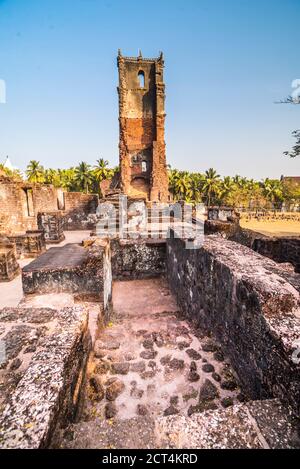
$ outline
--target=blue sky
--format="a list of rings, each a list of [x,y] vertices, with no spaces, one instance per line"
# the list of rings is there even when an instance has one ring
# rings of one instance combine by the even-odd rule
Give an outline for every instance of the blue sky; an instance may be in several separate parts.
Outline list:
[[[5,80],[7,88],[7,103],[0,105],[0,161],[8,154],[13,163],[23,169],[30,159],[37,159],[46,167],[67,167],[83,160],[93,164],[97,158],[103,157],[113,164],[118,164],[118,112],[116,55],[119,47],[125,55],[137,55],[139,47],[145,56],[154,57],[162,50],[165,56],[167,161],[173,166],[182,169],[201,171],[213,166],[222,176],[238,174],[259,179],[287,175],[300,175],[300,160],[291,160],[281,155],[294,144],[291,131],[300,127],[300,105],[275,105],[275,101],[291,93],[291,81],[300,77],[299,45],[300,41],[300,0],[138,0],[0,0],[0,79]]]

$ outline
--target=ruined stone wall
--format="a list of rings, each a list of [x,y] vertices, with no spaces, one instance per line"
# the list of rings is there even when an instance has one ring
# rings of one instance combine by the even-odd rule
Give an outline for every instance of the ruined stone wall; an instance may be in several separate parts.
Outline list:
[[[35,216],[36,217],[38,212],[46,210],[52,211],[54,210],[58,210],[58,191],[55,187],[51,185],[41,184],[36,184],[33,188],[33,205]]]
[[[212,207],[209,212],[209,219],[205,220],[204,227],[204,232],[206,235],[217,234],[217,233],[228,239],[239,243],[252,249],[260,254],[280,263],[289,263],[293,265],[296,272],[300,272],[300,237],[290,236],[283,236],[277,237],[267,236],[249,229],[241,228],[239,224],[239,219],[234,217],[230,217],[230,220],[222,220],[219,216],[219,208],[214,209]]]
[[[157,59],[144,59],[141,55],[137,58],[129,57],[123,57],[119,51],[118,59],[119,77],[119,119],[120,133],[119,148],[120,154],[121,188],[123,192],[132,197],[143,197],[148,200],[155,200],[168,201],[168,178],[166,166],[164,131],[165,112],[164,107],[165,93],[163,79],[163,70],[164,64],[162,55]],[[139,81],[142,74],[144,84]]]
[[[17,276],[20,272],[20,268],[17,262],[16,248],[14,244],[9,242],[4,242],[0,240],[0,282],[10,281]]]
[[[260,233],[247,229],[239,229],[228,238],[232,240],[249,247],[262,255],[272,259],[277,262],[282,263],[291,263],[295,268],[295,272],[300,272],[300,237],[276,237],[266,236]]]
[[[32,184],[25,182],[16,182],[9,178],[1,177],[0,180],[0,231],[8,234],[23,233],[27,230],[33,230],[37,229],[37,212],[44,210],[57,210],[57,191],[53,186],[49,185]]]
[[[16,249],[17,257],[20,258],[33,258],[38,256],[43,253],[46,249],[46,244],[44,235],[44,231],[36,230],[31,231],[27,231],[23,234],[8,235],[8,239],[15,245]]]
[[[64,195],[64,225],[63,223],[64,230],[91,230],[95,228],[96,222],[96,211],[99,201],[98,195],[94,194],[87,194],[79,192],[65,192]]]
[[[129,240],[111,239],[111,249],[112,275],[114,279],[131,279],[139,279],[153,277],[161,275],[165,273],[166,251],[166,244],[165,240],[153,240],[149,239],[145,240],[141,239],[137,240]]]
[[[64,192],[60,189],[55,188],[51,185],[39,184],[33,184],[25,182],[18,182],[6,177],[0,177],[0,232],[8,234],[23,233],[28,230],[34,230],[38,229],[37,213],[51,212],[55,212],[64,216],[63,221],[63,229],[68,230],[85,230],[94,229],[96,222],[96,211],[98,204],[98,196],[95,194],[88,194],[73,192]]]
[[[59,310],[47,308],[6,308],[0,311],[0,338],[5,345],[6,354],[4,359],[1,363],[1,376],[0,403],[1,407],[0,424],[0,448],[36,449],[48,447],[51,443],[55,431],[74,418],[78,407],[80,394],[79,390],[85,371],[86,363],[91,346],[91,341],[88,325],[88,313],[80,307],[74,306]]]
[[[64,217],[62,216],[61,212],[56,211],[54,212],[39,212],[37,217],[37,221],[39,229],[43,231],[46,243],[52,244],[55,243],[59,243],[65,239],[65,236],[63,232],[64,221]]]
[[[300,314],[299,293],[286,279],[278,264],[265,258],[245,247],[217,236],[207,236],[204,245],[198,249],[185,249],[184,241],[172,238],[167,240],[167,273],[172,290],[176,296],[179,305],[187,316],[215,335],[223,345],[231,360],[232,364],[240,379],[252,398],[260,398],[277,397],[288,402],[296,414],[300,415],[300,366],[293,362],[293,353],[296,347],[295,342],[300,336]]]

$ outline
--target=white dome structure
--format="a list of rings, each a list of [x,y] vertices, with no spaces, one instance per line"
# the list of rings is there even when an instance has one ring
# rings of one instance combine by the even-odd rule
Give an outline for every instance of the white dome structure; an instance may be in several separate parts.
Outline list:
[[[17,168],[13,166],[8,156],[7,156],[5,161],[4,164],[4,168],[8,168],[6,169],[13,171],[17,169]]]

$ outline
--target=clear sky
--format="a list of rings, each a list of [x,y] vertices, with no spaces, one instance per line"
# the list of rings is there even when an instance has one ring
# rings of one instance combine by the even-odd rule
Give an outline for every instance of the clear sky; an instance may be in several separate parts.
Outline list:
[[[144,56],[153,57],[163,50],[165,57],[167,159],[170,166],[199,172],[213,166],[222,176],[238,174],[259,179],[287,175],[300,175],[300,159],[291,160],[281,154],[293,145],[291,131],[300,128],[300,105],[277,105],[273,102],[291,94],[291,81],[300,77],[299,41],[300,0],[40,0],[0,0],[0,79],[5,80],[7,89],[7,103],[0,105],[0,161],[8,154],[14,165],[24,168],[30,159],[37,159],[46,167],[67,167],[83,160],[92,164],[101,156],[114,165],[118,163],[118,112],[116,55],[119,47],[124,55],[137,55],[140,47]]]

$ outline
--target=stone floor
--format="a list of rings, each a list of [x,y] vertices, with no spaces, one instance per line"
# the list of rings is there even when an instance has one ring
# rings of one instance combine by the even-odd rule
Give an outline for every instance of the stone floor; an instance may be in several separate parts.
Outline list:
[[[10,282],[0,283],[0,309],[4,307],[17,307],[23,296],[22,286],[21,275],[19,275]],[[54,247],[60,247],[65,245],[69,243],[81,243],[83,239],[89,237],[91,231],[70,231],[65,233],[65,240],[58,244]],[[35,259],[22,259],[18,261],[21,268],[27,265]],[[53,247],[53,245],[47,245],[47,249]]]
[[[224,356],[220,346],[181,317],[175,301],[163,279],[151,279],[125,282],[115,282],[113,290],[113,317],[107,327],[99,333],[89,365],[84,404],[80,422],[69,427],[64,433],[63,447],[80,448],[150,448],[155,446],[155,422],[159,417],[179,414],[187,416],[207,410],[224,409],[246,399],[241,392],[236,378],[233,373],[228,359]]]

